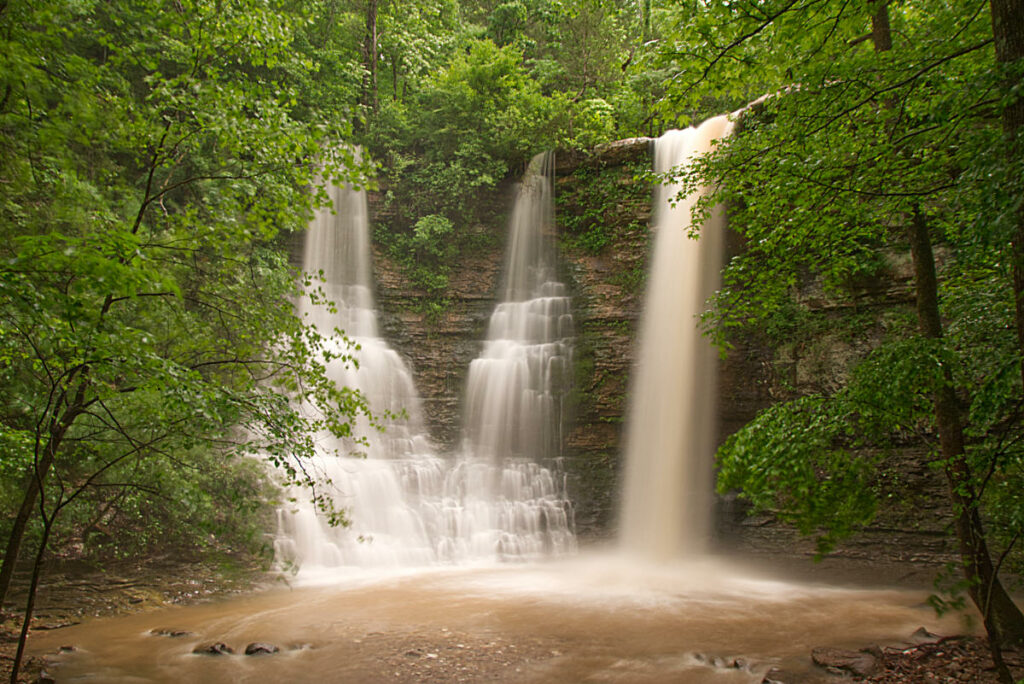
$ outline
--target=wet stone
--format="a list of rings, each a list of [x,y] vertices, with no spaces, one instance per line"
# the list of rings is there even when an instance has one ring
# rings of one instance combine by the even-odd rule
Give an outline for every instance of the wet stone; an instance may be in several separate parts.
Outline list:
[[[877,673],[880,669],[881,653],[877,647],[855,651],[826,647],[820,647],[812,650],[812,659],[815,664],[835,674],[844,674],[848,672],[861,677],[869,677]]]
[[[802,680],[799,674],[772,667],[765,675],[760,684],[799,684]]]
[[[910,643],[915,645],[930,644],[934,644],[942,641],[942,637],[933,633],[932,633],[922,626],[917,629],[910,637]]]
[[[205,644],[196,647],[193,651],[194,654],[211,655],[229,655],[234,653],[232,648],[221,642],[217,642],[213,643]]]
[[[155,628],[149,631],[150,635],[163,637],[178,638],[188,636],[193,636],[193,633],[186,630],[173,629],[169,628]]]
[[[276,645],[263,642],[254,642],[247,645],[244,652],[246,656],[261,655],[268,655],[279,652],[280,649]]]

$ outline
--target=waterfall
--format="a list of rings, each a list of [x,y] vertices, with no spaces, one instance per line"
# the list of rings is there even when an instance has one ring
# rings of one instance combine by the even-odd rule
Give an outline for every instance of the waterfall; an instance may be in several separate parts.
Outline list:
[[[491,533],[501,553],[527,557],[575,550],[571,504],[565,494],[565,476],[556,472],[562,442],[563,408],[571,379],[573,324],[566,288],[556,277],[552,190],[553,156],[543,153],[532,160],[520,186],[511,217],[502,302],[497,305],[489,321],[487,338],[481,355],[470,364],[465,399],[463,455],[455,472],[465,481],[461,486],[467,504],[489,512]]]
[[[510,235],[506,258],[503,298],[490,317],[486,342],[482,354],[470,364],[467,386],[464,428],[468,452],[497,462],[514,456],[542,460],[557,456],[560,451],[563,401],[571,372],[573,323],[565,286],[556,279],[554,261],[551,156],[543,153],[533,159],[519,189],[510,222]]]
[[[378,337],[371,282],[369,231],[365,193],[346,186],[328,186],[331,207],[317,209],[306,236],[302,269],[323,280],[312,284],[333,307],[303,298],[297,312],[326,338],[334,353],[354,355],[359,365],[338,358],[327,364],[327,375],[336,385],[358,389],[386,429],[382,434],[361,417],[354,428],[354,436],[368,439],[367,446],[326,433],[317,436],[317,455],[307,466],[320,488],[351,521],[351,527],[331,527],[304,491],[289,492],[294,502],[278,511],[278,531],[275,543],[276,562],[281,566],[296,565],[305,573],[343,566],[403,566],[428,564],[436,559],[439,531],[434,517],[444,480],[443,462],[433,454],[424,428],[421,406],[410,372],[400,356]],[[350,349],[333,331],[340,329],[356,346]]]
[[[653,253],[639,335],[637,361],[632,377],[626,433],[625,469],[619,525],[620,543],[629,554],[655,559],[668,559],[704,552],[709,538],[712,482],[712,458],[715,446],[716,354],[710,343],[701,336],[697,320],[707,298],[718,288],[721,262],[724,224],[718,208],[699,230],[700,240],[691,239],[690,212],[699,192],[672,204],[681,186],[667,183],[656,190]],[[723,115],[683,131],[669,131],[655,142],[655,172],[664,173],[711,149],[714,141],[729,134],[732,123]]]
[[[571,371],[573,324],[564,287],[554,276],[551,163],[547,156],[535,158],[522,184],[513,214],[503,300],[493,312],[483,353],[469,368],[463,450],[458,456],[445,459],[435,455],[425,431],[421,403],[409,371],[401,357],[378,336],[372,289],[366,194],[347,186],[328,186],[332,206],[316,211],[306,236],[302,270],[323,280],[310,286],[334,306],[302,300],[297,312],[326,338],[335,353],[355,356],[358,366],[339,358],[327,364],[327,376],[338,385],[360,390],[376,417],[385,416],[383,434],[361,418],[353,433],[369,441],[367,446],[326,433],[318,435],[317,455],[308,466],[319,487],[351,521],[350,527],[331,527],[305,491],[289,491],[290,504],[279,509],[274,559],[280,568],[298,568],[303,576],[331,575],[344,567],[411,567],[470,561],[528,559],[575,550],[572,509],[567,499],[565,477],[556,467],[561,445],[562,408]],[[337,327],[358,346],[351,350],[334,332]]]

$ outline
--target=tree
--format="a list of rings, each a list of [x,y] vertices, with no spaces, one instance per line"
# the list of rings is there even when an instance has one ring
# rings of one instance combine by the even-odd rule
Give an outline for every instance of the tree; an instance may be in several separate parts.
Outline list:
[[[838,391],[771,407],[720,449],[720,487],[738,487],[758,506],[775,509],[807,532],[822,531],[825,547],[872,517],[869,485],[875,466],[859,447],[879,447],[915,433],[935,447],[931,461],[946,474],[968,591],[985,620],[993,646],[1024,642],[1024,619],[999,582],[997,573],[1024,529],[1019,506],[999,491],[1020,485],[1020,384],[1007,381],[1006,368],[1019,368],[1021,347],[1002,333],[988,340],[984,354],[964,330],[972,325],[1004,330],[1015,290],[1010,274],[1013,220],[1020,199],[1003,182],[1019,190],[1019,156],[997,121],[1017,99],[1020,63],[1001,69],[993,58],[989,3],[900,2],[859,4],[810,0],[781,0],[777,2],[710,2],[681,13],[660,58],[677,71],[665,106],[705,109],[733,108],[767,94],[742,117],[739,134],[719,147],[694,174],[720,187],[709,201],[728,201],[731,225],[746,237],[746,250],[729,264],[712,316],[721,340],[735,327],[760,322],[783,327],[790,336],[801,332],[781,312],[802,308],[792,295],[809,274],[819,279],[833,298],[849,297],[858,281],[880,271],[882,250],[912,251],[915,268],[916,320],[898,316],[884,323],[879,347]],[[937,270],[931,245],[938,243],[949,256],[947,267]],[[985,540],[995,529],[1003,555],[994,560]]]
[[[318,66],[292,44],[313,20],[289,5],[246,0],[218,1],[76,3],[16,0],[0,6],[0,380],[6,390],[0,407],[0,468],[16,475],[23,494],[8,528],[0,580],[1,603],[27,533],[37,526],[36,569],[47,547],[58,513],[90,492],[136,487],[162,489],[149,462],[180,463],[198,448],[226,459],[254,452],[279,465],[295,481],[310,481],[302,466],[318,429],[348,435],[353,416],[367,409],[359,394],[331,385],[322,368],[335,354],[320,335],[297,319],[286,302],[301,294],[278,237],[306,226],[317,160],[328,177],[361,178],[351,152],[331,144],[349,132],[334,100],[315,110],[305,90]],[[26,609],[23,639],[31,620],[36,574]],[[216,465],[216,459],[193,459],[193,465]]]
[[[375,112],[379,106],[378,89],[378,65],[379,59],[378,10],[379,0],[367,0],[366,13],[366,30],[364,38],[363,50],[366,73],[364,89],[364,103]]]
[[[991,0],[992,30],[997,64],[1004,69],[1002,88],[1005,98],[1002,104],[1002,124],[1005,136],[1006,166],[1006,185],[1002,190],[1012,203],[1014,197],[1018,198],[1009,218],[1013,225],[1013,274],[1018,345],[1021,350],[1021,372],[1024,379],[1024,204],[1019,199],[1021,195],[1021,164],[1024,158],[1024,95],[1020,92],[1021,68],[1024,63],[1024,7],[1010,0]]]
[[[428,74],[437,69],[450,59],[458,41],[466,29],[459,19],[459,5],[452,0],[427,0],[420,2],[388,3],[379,16],[380,45],[382,65],[390,72],[392,100],[402,102],[409,91],[417,89]]]

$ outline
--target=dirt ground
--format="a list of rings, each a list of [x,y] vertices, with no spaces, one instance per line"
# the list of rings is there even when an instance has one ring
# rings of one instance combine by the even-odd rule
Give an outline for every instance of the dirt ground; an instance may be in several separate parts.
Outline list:
[[[999,680],[994,669],[990,650],[985,640],[973,637],[951,637],[934,644],[926,644],[907,649],[886,649],[884,653],[884,671],[870,678],[855,680],[883,684],[893,684],[906,682],[943,683],[969,682],[973,684],[998,684]],[[1024,677],[1024,658],[1019,652],[1003,652],[1004,660],[1017,681]]]

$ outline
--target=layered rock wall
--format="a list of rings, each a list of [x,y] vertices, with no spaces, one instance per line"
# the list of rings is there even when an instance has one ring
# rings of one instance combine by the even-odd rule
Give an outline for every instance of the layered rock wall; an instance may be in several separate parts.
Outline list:
[[[422,399],[428,428],[440,452],[452,452],[458,449],[461,429],[461,400],[470,362],[478,356],[482,348],[489,318],[495,306],[502,262],[502,240],[489,240],[494,246],[461,253],[451,267],[448,289],[440,312],[431,306],[432,298],[412,284],[402,271],[377,245],[374,249],[374,271],[377,288],[377,303],[382,334],[409,364]],[[371,220],[380,220],[373,213],[378,204],[371,195]],[[500,195],[494,199],[497,204],[502,201]]]
[[[630,371],[634,362],[635,333],[643,298],[650,244],[651,185],[642,174],[651,167],[652,139],[638,138],[599,148],[589,155],[562,156],[556,165],[556,213],[566,277],[572,291],[577,338],[574,375],[575,421],[566,441],[566,466],[577,509],[577,522],[581,535],[602,538],[613,534]]]
[[[576,338],[572,419],[560,465],[575,505],[578,532],[583,540],[609,537],[613,534],[622,438],[638,316],[642,303],[650,243],[651,185],[644,173],[651,165],[651,139],[631,139],[589,152],[556,156],[556,214],[562,254],[562,278],[572,290]],[[442,311],[430,308],[426,294],[416,289],[381,249],[375,250],[375,273],[382,334],[408,361],[423,399],[430,431],[442,452],[454,452],[459,446],[461,398],[469,365],[481,350],[489,317],[496,303],[507,226],[505,217],[515,188],[510,184],[482,200],[493,205],[493,219],[477,230],[490,236],[452,262]],[[862,337],[837,336],[827,331],[815,340],[775,347],[755,335],[733,340],[734,347],[720,365],[719,430],[721,440],[746,423],[762,408],[773,402],[841,383],[850,364],[871,348],[871,330]],[[941,481],[927,466],[920,446],[908,445],[886,457],[878,481],[884,507],[875,525],[839,548],[837,554],[868,559],[943,561],[953,553],[946,530],[949,520]],[[759,552],[810,555],[815,544],[769,516],[749,517],[742,503],[729,495],[718,500],[718,536],[726,546]],[[833,302],[811,282],[800,295],[822,316],[841,318],[855,312],[898,309],[908,305],[907,269],[899,255],[889,255],[890,268],[875,282],[863,284],[861,295],[852,305]],[[385,225],[389,217],[381,212],[382,203],[371,196],[371,220]]]

